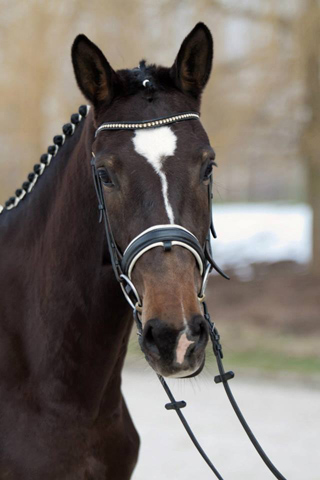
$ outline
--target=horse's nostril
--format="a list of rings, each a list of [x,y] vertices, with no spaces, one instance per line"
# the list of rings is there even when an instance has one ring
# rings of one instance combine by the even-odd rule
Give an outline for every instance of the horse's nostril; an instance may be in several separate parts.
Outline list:
[[[208,329],[205,321],[203,317],[201,316],[198,316],[194,317],[190,325],[191,334],[196,342],[194,348],[193,352],[189,351],[190,354],[197,350],[197,349],[201,348],[206,344],[208,337]]]
[[[207,333],[207,329],[206,324],[202,316],[196,316],[192,321],[190,326],[191,328],[192,335],[200,337]]]
[[[195,345],[191,345],[189,348],[187,355],[189,357],[193,356],[192,355],[195,351],[196,347]]]
[[[201,334],[202,327],[200,323],[198,322],[194,322],[193,326],[192,327],[192,332],[194,336],[197,336]]]
[[[147,323],[144,330],[144,337],[143,339],[145,347],[151,352],[158,355],[160,353],[155,341],[154,334],[154,327],[150,324]]]
[[[146,342],[149,343],[153,343],[154,341],[153,332],[152,334],[153,327],[149,325],[146,325],[144,333],[144,337]]]

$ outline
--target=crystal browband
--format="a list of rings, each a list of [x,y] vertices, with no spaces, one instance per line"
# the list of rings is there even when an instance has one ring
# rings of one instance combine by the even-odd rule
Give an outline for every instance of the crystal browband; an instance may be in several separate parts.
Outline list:
[[[150,120],[143,121],[137,122],[107,122],[98,127],[96,131],[95,136],[97,136],[100,131],[107,130],[112,130],[127,129],[131,130],[149,128],[155,128],[182,121],[195,119],[199,119],[200,115],[195,112],[186,112],[180,114],[166,117],[162,117]]]

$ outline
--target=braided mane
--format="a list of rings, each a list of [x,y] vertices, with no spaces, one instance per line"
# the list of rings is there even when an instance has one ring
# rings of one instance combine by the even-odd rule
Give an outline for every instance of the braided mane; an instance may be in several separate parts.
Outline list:
[[[28,174],[27,180],[23,182],[22,186],[15,191],[15,195],[9,198],[5,203],[4,207],[0,204],[0,215],[3,210],[10,210],[16,207],[25,196],[32,191],[34,186],[47,167],[49,166],[52,159],[57,153],[64,143],[67,137],[72,136],[76,128],[80,123],[82,119],[86,117],[89,111],[90,107],[89,105],[81,105],[78,110],[78,113],[71,114],[70,122],[63,125],[62,130],[62,134],[55,135],[53,138],[53,145],[48,146],[47,153],[41,154],[40,163],[35,164],[32,172]]]

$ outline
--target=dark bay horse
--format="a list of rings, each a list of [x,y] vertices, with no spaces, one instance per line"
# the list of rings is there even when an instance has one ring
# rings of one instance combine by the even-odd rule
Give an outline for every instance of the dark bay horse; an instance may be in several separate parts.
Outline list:
[[[121,392],[121,373],[132,323],[132,312],[124,297],[111,265],[103,224],[98,222],[97,201],[90,163],[93,156],[117,247],[122,253],[136,236],[156,225],[178,225],[192,233],[204,244],[210,223],[207,188],[215,155],[199,119],[181,121],[180,112],[199,112],[201,95],[210,75],[213,55],[213,44],[210,30],[200,22],[185,39],[171,69],[140,62],[138,69],[114,71],[100,50],[82,34],[77,37],[72,48],[72,58],[77,84],[92,108],[82,107],[63,128],[64,135],[57,136],[28,179],[7,202],[0,216],[1,286],[0,323],[0,480],[126,480],[130,478],[137,460],[139,439]],[[157,372],[166,376],[184,377],[198,374],[202,370],[208,334],[198,295],[201,282],[198,265],[191,251],[177,245],[165,253],[160,246],[146,252],[135,263],[132,278],[142,300],[142,347],[148,361]],[[95,136],[96,129],[106,122],[131,122],[134,128],[102,130]],[[149,119],[172,118],[176,121],[162,123],[160,128],[139,129],[138,124]]]

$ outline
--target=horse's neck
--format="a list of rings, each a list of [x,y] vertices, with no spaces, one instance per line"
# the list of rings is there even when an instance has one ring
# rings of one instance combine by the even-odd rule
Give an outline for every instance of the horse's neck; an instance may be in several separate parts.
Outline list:
[[[101,261],[103,237],[102,227],[98,224],[97,201],[95,195],[90,167],[90,154],[87,147],[87,137],[91,135],[93,127],[88,117],[76,130],[73,136],[67,137],[65,142],[33,188],[16,208],[6,212],[7,226],[5,230],[6,244],[3,248],[8,249],[8,253],[13,250],[24,255],[24,261],[16,266],[23,270],[26,275],[32,270],[32,278],[43,282],[37,286],[42,291],[45,284],[47,289],[50,283],[59,280],[62,291],[68,290],[74,286],[80,286],[85,283],[82,276],[101,268]],[[91,282],[87,276],[87,292]]]
[[[9,276],[16,273],[14,285],[7,294],[12,303],[20,295],[20,307],[11,309],[11,317],[7,322],[19,333],[23,332],[23,360],[28,363],[28,369],[31,375],[46,383],[48,396],[58,401],[70,399],[72,395],[93,402],[99,402],[109,380],[115,373],[115,367],[121,370],[129,329],[128,310],[110,265],[102,265],[104,238],[103,225],[98,223],[97,203],[90,168],[90,154],[85,148],[87,137],[92,135],[92,126],[87,118],[84,125],[78,127],[73,137],[68,138],[48,169],[40,179],[29,196],[13,211],[7,213],[8,217],[12,213],[12,219],[6,231],[5,237],[10,244],[6,250],[11,259]],[[70,385],[75,386],[71,395]]]

